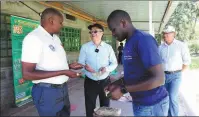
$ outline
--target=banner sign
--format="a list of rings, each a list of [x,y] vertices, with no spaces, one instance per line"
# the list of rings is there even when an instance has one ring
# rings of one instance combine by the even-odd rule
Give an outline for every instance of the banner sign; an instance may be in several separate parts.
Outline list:
[[[11,30],[12,48],[12,54],[13,72],[14,87],[15,97],[15,103],[18,107],[23,105],[31,101],[32,101],[31,92],[32,88],[32,84],[33,85],[31,81],[26,81],[23,83],[19,83],[20,79],[22,79],[22,67],[21,62],[22,44],[23,40],[26,35],[33,30],[38,27],[39,23],[40,22],[28,19],[15,16],[11,16]]]

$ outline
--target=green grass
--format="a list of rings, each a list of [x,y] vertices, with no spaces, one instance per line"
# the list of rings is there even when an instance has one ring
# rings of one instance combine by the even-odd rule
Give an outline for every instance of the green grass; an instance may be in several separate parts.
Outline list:
[[[191,66],[190,64],[190,69],[199,69],[199,57],[192,57]]]

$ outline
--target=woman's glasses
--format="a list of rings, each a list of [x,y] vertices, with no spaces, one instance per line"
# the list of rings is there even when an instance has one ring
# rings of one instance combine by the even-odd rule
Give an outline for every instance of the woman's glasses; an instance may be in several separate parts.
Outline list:
[[[96,31],[89,31],[89,34],[93,34],[94,33],[95,34],[99,32],[103,32],[104,31],[100,31],[94,30]]]

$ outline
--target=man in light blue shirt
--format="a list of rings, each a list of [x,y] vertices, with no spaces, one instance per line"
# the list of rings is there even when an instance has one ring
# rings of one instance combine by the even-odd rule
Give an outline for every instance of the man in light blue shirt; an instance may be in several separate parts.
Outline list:
[[[110,101],[106,96],[105,92],[104,91],[105,86],[110,82],[109,75],[109,73],[113,71],[117,66],[117,60],[114,52],[111,46],[108,44],[102,41],[103,31],[104,33],[104,28],[99,24],[94,24],[87,27],[90,31],[90,36],[92,40],[81,47],[79,59],[78,63],[80,63],[84,65],[86,78],[85,81],[84,86],[85,98],[86,112],[86,116],[88,117],[92,117],[96,105],[96,101],[98,94],[99,96],[100,102],[100,106],[109,106]]]
[[[171,116],[178,116],[179,111],[178,102],[178,96],[179,88],[181,80],[182,71],[184,71],[188,66],[191,62],[191,60],[188,47],[184,43],[180,41],[175,39],[175,28],[172,26],[167,26],[163,31],[163,37],[165,42],[164,43],[160,45],[159,50],[161,58],[163,63],[163,67],[165,74],[166,79],[165,84],[166,88],[169,93],[170,100],[169,107],[169,111],[168,115]]]

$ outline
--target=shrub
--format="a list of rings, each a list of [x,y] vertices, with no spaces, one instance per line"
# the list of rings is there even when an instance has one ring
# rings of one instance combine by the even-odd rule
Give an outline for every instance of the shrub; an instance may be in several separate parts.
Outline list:
[[[190,47],[191,51],[192,52],[196,54],[198,54],[199,50],[199,44],[195,43],[196,44],[192,44]]]

